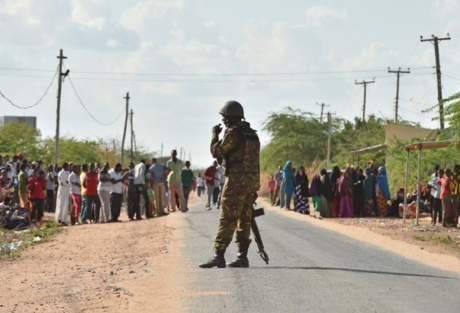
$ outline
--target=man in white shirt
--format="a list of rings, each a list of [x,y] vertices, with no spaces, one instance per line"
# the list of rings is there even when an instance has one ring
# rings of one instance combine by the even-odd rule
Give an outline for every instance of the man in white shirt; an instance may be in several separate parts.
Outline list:
[[[136,190],[135,209],[136,212],[140,212],[140,201],[141,195],[144,199],[146,216],[148,218],[154,217],[150,215],[149,206],[149,200],[146,188],[145,187],[145,175],[146,169],[145,160],[142,159],[140,163],[135,166],[134,171],[134,182]],[[140,220],[142,219],[140,216],[135,219]]]
[[[61,170],[58,175],[58,184],[59,184],[57,196],[55,217],[55,221],[67,227],[67,219],[68,213],[70,192],[69,175],[68,169],[69,169],[68,163],[64,163]]]
[[[117,163],[114,168],[109,171],[111,178],[112,186],[112,190],[110,194],[110,202],[112,222],[121,222],[119,219],[121,209],[122,201],[122,183],[123,179],[122,172],[122,167],[120,163]]]
[[[70,193],[72,201],[71,221],[71,225],[78,225],[78,218],[80,214],[81,204],[81,184],[79,176],[80,172],[80,167],[77,165],[72,165],[72,172],[69,176],[70,189]]]

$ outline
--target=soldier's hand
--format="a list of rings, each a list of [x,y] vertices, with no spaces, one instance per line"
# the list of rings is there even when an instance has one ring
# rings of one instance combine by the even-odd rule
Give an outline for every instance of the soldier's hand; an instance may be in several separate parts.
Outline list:
[[[212,129],[212,133],[216,135],[219,135],[221,133],[222,129],[221,124],[219,124],[215,126]]]

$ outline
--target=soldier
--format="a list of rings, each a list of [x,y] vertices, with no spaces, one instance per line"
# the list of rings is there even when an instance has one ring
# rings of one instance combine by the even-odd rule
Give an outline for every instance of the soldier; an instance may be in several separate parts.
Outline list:
[[[222,208],[219,226],[214,245],[214,255],[208,262],[200,264],[200,268],[225,268],[227,264],[230,267],[249,267],[247,255],[250,241],[252,208],[257,196],[257,192],[260,187],[260,167],[259,162],[260,142],[255,130],[250,128],[250,124],[244,121],[244,111],[242,105],[235,101],[228,101],[221,109],[222,120],[227,128],[222,139],[219,141],[219,135],[222,130],[220,123],[212,128],[211,154],[222,164],[225,169],[226,180],[222,192]],[[236,230],[236,242],[238,246],[238,256],[230,263],[226,264],[224,256],[226,249],[230,243]]]

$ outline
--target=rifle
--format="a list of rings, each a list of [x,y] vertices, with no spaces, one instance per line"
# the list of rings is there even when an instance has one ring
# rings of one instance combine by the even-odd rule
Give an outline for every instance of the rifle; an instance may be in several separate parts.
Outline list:
[[[264,208],[254,209],[254,206],[252,209],[251,228],[255,238],[255,240],[259,250],[258,252],[263,260],[268,264],[269,258],[267,254],[264,250],[264,246],[262,240],[255,218],[259,216],[264,215]]]

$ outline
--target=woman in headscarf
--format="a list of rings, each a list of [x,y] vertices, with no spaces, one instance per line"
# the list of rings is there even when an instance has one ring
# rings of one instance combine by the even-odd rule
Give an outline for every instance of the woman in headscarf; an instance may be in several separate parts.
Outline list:
[[[376,179],[375,185],[377,205],[377,216],[387,216],[388,212],[387,203],[391,198],[390,194],[386,169],[383,165],[378,168],[378,173]]]
[[[337,188],[337,182],[338,180],[341,176],[341,172],[338,166],[334,166],[332,172],[330,176],[331,187],[333,199],[332,204],[332,217],[338,217],[339,215],[339,209],[340,199]]]
[[[363,194],[364,208],[362,216],[365,217],[371,216],[375,216],[374,195],[375,190],[374,185],[374,178],[372,172],[372,168],[368,166],[365,170],[366,174],[363,184]]]
[[[295,186],[294,176],[292,168],[292,161],[288,160],[285,165],[285,166],[283,170],[283,177],[285,196],[285,210],[290,210],[290,205]]]
[[[308,199],[310,195],[309,192],[308,182],[308,177],[305,172],[305,168],[302,166],[300,166],[296,174],[295,179],[296,183],[295,192],[294,206],[294,210],[302,214],[310,214],[309,207],[309,203]]]
[[[316,217],[316,212],[320,212],[321,210],[321,202],[322,188],[322,184],[320,176],[317,173],[313,178],[309,189],[313,204],[315,215],[314,213],[314,217]]]
[[[341,218],[350,217],[354,217],[353,202],[353,184],[350,176],[350,172],[349,168],[347,168],[337,182],[337,189],[339,194],[340,200],[340,210],[339,215]]]
[[[332,215],[332,203],[333,199],[332,186],[328,175],[326,170],[322,169],[320,173],[321,173],[322,191],[323,191],[321,195],[321,208],[322,216],[326,218],[330,218]]]

